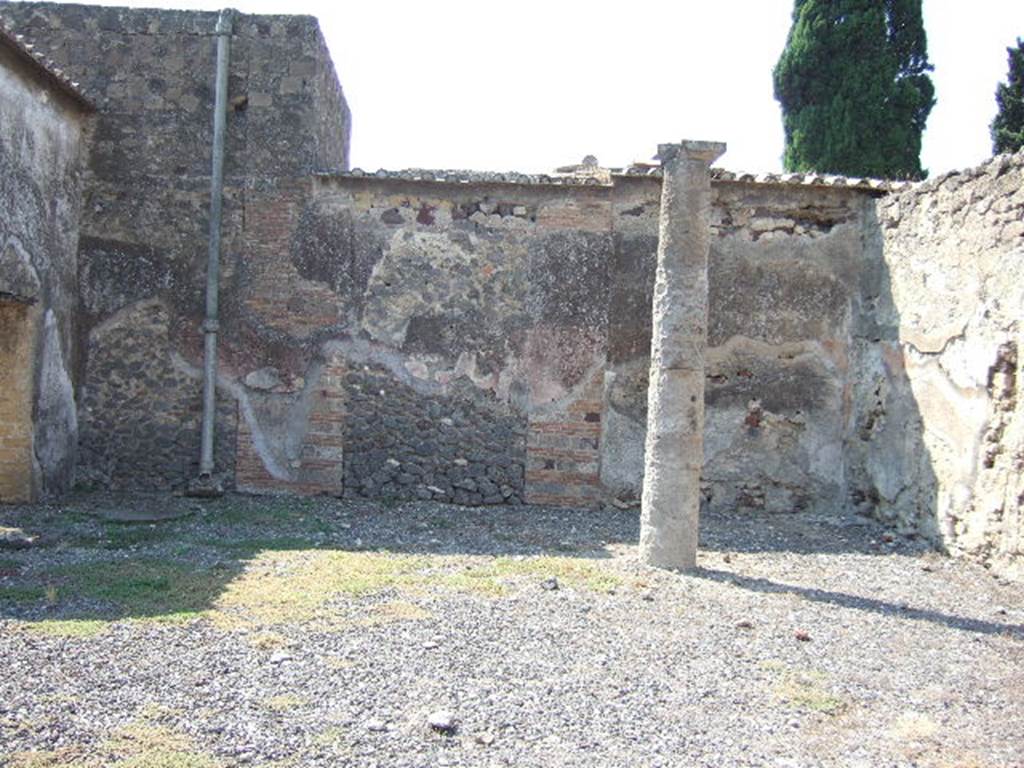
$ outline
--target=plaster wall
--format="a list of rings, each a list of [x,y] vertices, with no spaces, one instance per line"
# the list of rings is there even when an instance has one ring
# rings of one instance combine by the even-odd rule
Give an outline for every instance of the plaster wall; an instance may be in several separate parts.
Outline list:
[[[773,511],[834,508],[842,502],[847,475],[842,450],[850,416],[849,360],[863,264],[863,233],[870,196],[850,190],[735,183],[713,184],[712,235],[709,263],[709,309],[703,487],[706,507]],[[654,261],[657,244],[658,186],[648,181],[623,179],[615,192],[614,259],[610,272],[609,363],[605,376],[601,477],[606,490],[626,500],[637,497],[642,483]]]
[[[52,85],[35,64],[24,61],[6,41],[0,42],[0,501],[28,500],[65,491],[72,483],[78,431],[72,377],[78,352],[76,314],[77,304],[76,275],[81,166],[84,160],[82,107]]]
[[[865,339],[855,363],[857,427],[848,450],[854,473],[851,484],[855,503],[903,529],[924,535],[954,552],[969,554],[1006,570],[1021,570],[1024,551],[1024,472],[1024,426],[1019,395],[1024,304],[1024,154],[997,157],[978,168],[947,174],[878,201],[878,234],[870,249],[883,267],[873,291],[867,293]]]

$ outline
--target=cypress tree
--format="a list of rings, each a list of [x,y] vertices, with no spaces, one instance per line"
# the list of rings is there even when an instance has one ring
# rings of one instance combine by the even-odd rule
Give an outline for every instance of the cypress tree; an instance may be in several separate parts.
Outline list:
[[[924,178],[920,163],[921,137],[934,100],[920,0],[796,0],[787,44],[773,72],[776,99],[782,106],[785,138],[784,166],[788,171],[809,171],[884,178]]]
[[[990,127],[994,153],[1015,152],[1024,147],[1024,41],[1018,38],[1016,48],[1007,48],[1008,58],[1008,75],[1007,82],[998,84],[996,91],[996,99],[998,106],[998,112]]]

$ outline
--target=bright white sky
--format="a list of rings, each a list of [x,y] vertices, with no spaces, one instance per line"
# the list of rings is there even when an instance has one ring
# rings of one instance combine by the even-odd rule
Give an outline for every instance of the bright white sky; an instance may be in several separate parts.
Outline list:
[[[651,158],[658,143],[690,138],[727,141],[729,150],[718,163],[733,170],[780,171],[783,139],[780,113],[772,92],[771,70],[785,44],[793,0],[628,1],[520,0],[510,3],[481,3],[477,0],[335,0],[234,0],[234,8],[251,13],[310,13],[319,17],[353,115],[351,163],[364,169],[418,167],[545,172],[593,154],[607,167]],[[979,163],[992,154],[988,126],[995,113],[994,90],[1007,74],[1006,48],[1024,35],[1024,1],[1015,0],[924,0],[924,13],[937,100],[925,135],[921,162],[933,174]],[[211,0],[167,0],[174,7],[215,9],[223,5]],[[104,4],[154,6],[158,1],[123,0]]]

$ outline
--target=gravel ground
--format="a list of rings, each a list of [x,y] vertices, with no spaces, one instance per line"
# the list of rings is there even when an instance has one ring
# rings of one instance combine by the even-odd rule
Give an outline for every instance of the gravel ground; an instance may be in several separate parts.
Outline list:
[[[40,535],[31,548],[0,551],[0,765],[201,768],[236,765],[323,766],[1024,766],[1024,585],[1001,580],[978,566],[948,559],[861,518],[719,515],[704,518],[699,571],[686,575],[650,570],[636,564],[637,511],[557,512],[523,507],[475,510],[424,503],[384,506],[328,500],[225,499],[202,503],[169,497],[87,495],[54,507],[0,508],[0,524]],[[112,521],[140,511],[157,516],[189,515],[156,523]]]

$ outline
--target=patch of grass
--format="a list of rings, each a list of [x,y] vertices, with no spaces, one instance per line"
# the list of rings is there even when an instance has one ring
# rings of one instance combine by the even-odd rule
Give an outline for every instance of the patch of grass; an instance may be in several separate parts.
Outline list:
[[[22,623],[20,626],[33,632],[50,636],[76,638],[94,638],[106,632],[112,622],[101,620],[73,620],[47,619],[45,620]]]
[[[215,603],[218,613],[214,620],[229,625],[238,621],[272,625],[314,619],[329,599],[340,594],[359,596],[374,593],[410,581],[428,560],[424,557],[381,553],[313,550],[265,551],[253,557],[243,573],[228,584]]]
[[[819,672],[808,670],[795,670],[782,668],[778,670],[778,678],[773,688],[773,692],[776,698],[792,707],[836,716],[847,708],[847,702],[829,692],[825,675]]]
[[[173,525],[167,522],[157,524],[140,522],[106,522],[103,527],[98,544],[107,549],[120,549],[162,542],[174,536]]]
[[[164,726],[145,723],[136,723],[116,730],[102,746],[101,751],[106,754],[102,765],[112,764],[125,768],[218,768],[219,762],[198,750],[189,737]]]
[[[557,556],[511,557],[506,556],[483,561],[478,567],[468,570],[464,575],[469,579],[468,586],[487,592],[500,594],[504,592],[508,582],[517,578],[527,578],[542,580],[555,577],[562,586],[604,593],[623,584],[620,576],[589,560]]]
[[[132,618],[131,621],[136,622],[160,624],[173,625],[182,625],[197,621],[207,616],[207,612],[203,610],[184,610],[164,614],[152,615],[139,618]]]
[[[19,752],[8,755],[0,755],[0,760],[7,760],[0,763],[5,768],[72,768],[84,765],[80,760],[82,753],[81,748],[70,747],[52,751],[27,751]]]
[[[172,707],[155,701],[151,701],[143,705],[137,712],[138,716],[142,719],[149,722],[172,721],[185,716],[186,712],[182,708]]]
[[[105,768],[112,765],[121,768],[220,768],[221,764],[212,757],[197,749],[189,737],[163,726],[138,722],[116,730],[97,748],[86,749],[80,746],[73,746],[54,751],[35,751],[15,753],[6,757],[5,768]]]
[[[120,620],[184,623],[206,617],[225,628],[244,626],[264,627],[315,620],[366,624],[430,618],[428,611],[402,600],[361,614],[329,607],[339,597],[358,598],[388,590],[421,594],[433,590],[452,590],[499,597],[523,583],[556,577],[563,587],[607,592],[620,584],[621,578],[598,561],[565,556],[503,557],[413,554],[381,551],[329,549],[303,538],[309,528],[332,527],[311,501],[302,499],[252,500],[233,498],[212,503],[204,514],[210,525],[180,524],[169,521],[157,524],[102,523],[94,547],[98,549],[150,541],[155,532],[160,539],[182,535],[171,547],[186,547],[191,542],[222,550],[221,561],[211,567],[197,567],[185,557],[157,556],[153,550],[54,567],[37,579],[37,584],[0,587],[0,600],[23,602],[47,600],[58,608],[51,620],[32,622],[32,628],[49,634],[90,638],[103,631],[106,622]],[[240,521],[236,532],[229,525],[234,518]]]
[[[938,724],[925,714],[913,711],[907,711],[900,715],[892,725],[889,730],[890,735],[901,741],[920,741],[928,739],[936,734],[939,728]]]
[[[281,634],[274,632],[267,631],[250,634],[248,638],[251,646],[256,650],[271,651],[288,647],[292,644],[289,638]]]
[[[281,713],[285,713],[308,704],[307,700],[294,694],[281,694],[268,698],[262,702],[264,707],[274,712]]]
[[[555,576],[565,586],[604,592],[619,585],[622,579],[590,561],[563,557],[495,558],[417,555],[376,552],[307,549],[284,551],[261,551],[248,564],[244,572],[229,583],[215,602],[214,620],[228,627],[242,623],[271,625],[323,618],[325,604],[337,596],[362,597],[389,589],[419,592],[435,589],[445,589],[497,596],[504,594],[516,580],[528,578],[539,580]],[[421,609],[408,605],[403,609],[394,608],[387,620],[425,618]]]
[[[83,563],[55,569],[52,574],[61,584],[63,592],[74,596],[85,597],[110,603],[124,616],[171,616],[185,614],[187,618],[194,618],[196,613],[206,608],[219,590],[223,574],[208,570],[200,570],[177,563],[154,559],[139,558],[125,561]]]
[[[47,588],[39,586],[17,586],[10,586],[0,587],[0,603],[6,602],[17,603],[24,603],[41,601],[45,599],[47,595]]]
[[[14,559],[0,557],[0,572],[5,571],[19,571],[23,565],[21,561]]]

